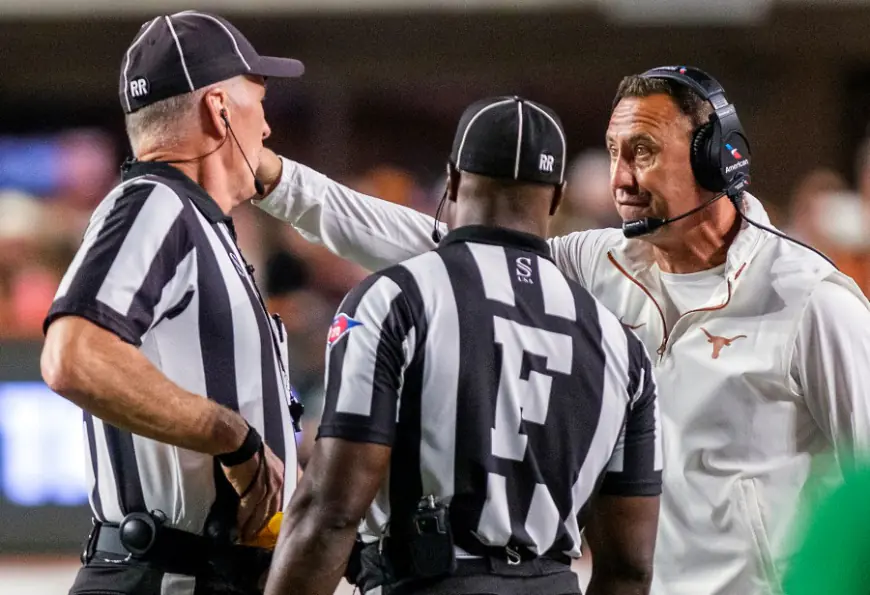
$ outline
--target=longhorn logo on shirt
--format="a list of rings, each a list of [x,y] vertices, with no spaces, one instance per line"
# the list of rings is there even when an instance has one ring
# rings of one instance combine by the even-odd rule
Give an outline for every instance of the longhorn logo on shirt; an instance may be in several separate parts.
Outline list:
[[[339,313],[334,319],[329,329],[327,341],[327,347],[330,348],[334,346],[337,342],[353,328],[358,326],[362,326],[362,322],[356,320],[344,313]]]
[[[740,338],[746,338],[746,335],[739,335],[729,338],[711,335],[707,330],[702,327],[701,329],[708,338],[708,342],[713,345],[712,359],[718,359],[722,348],[724,347],[731,346],[732,342]]]

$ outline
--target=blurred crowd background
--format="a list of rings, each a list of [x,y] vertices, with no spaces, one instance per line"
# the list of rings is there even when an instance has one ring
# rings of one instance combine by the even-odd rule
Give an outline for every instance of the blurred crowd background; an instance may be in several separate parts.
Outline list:
[[[232,19],[264,54],[297,56],[308,68],[300,81],[270,85],[265,108],[274,134],[268,143],[278,152],[312,166],[358,190],[432,214],[443,191],[445,161],[459,114],[470,101],[493,94],[520,94],[554,107],[566,124],[570,154],[567,199],[552,226],[552,235],[619,224],[609,191],[609,160],[602,146],[613,94],[621,77],[658,65],[685,63],[701,67],[718,78],[737,107],[753,148],[753,193],[763,201],[777,226],[827,253],[870,293],[870,44],[865,43],[870,14],[869,0],[360,0],[254,0],[181,3],[167,0],[2,0],[0,10],[0,555],[0,593],[60,593],[63,588],[17,583],[15,592],[6,589],[32,554],[52,552],[71,564],[88,526],[79,416],[74,407],[44,389],[37,370],[43,318],[97,203],[118,180],[120,163],[129,155],[118,98],[118,76],[122,55],[141,23],[155,15],[193,8],[218,12]],[[302,455],[307,456],[320,408],[325,334],[341,296],[368,272],[335,257],[247,204],[233,212],[242,245],[273,310],[281,314],[291,334],[293,382],[308,407]]]

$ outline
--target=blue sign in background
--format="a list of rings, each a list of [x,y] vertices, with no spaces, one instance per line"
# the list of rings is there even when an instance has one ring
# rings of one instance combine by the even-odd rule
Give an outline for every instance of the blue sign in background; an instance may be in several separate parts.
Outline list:
[[[43,382],[0,382],[0,493],[6,501],[19,506],[81,506],[87,504],[90,480],[87,476],[87,469],[81,409],[52,392]]]
[[[0,345],[0,551],[4,554],[19,552],[79,552],[90,528],[90,509],[88,505],[88,494],[90,489],[81,410],[70,402],[52,392],[41,380],[38,367],[41,344],[37,342],[5,342]]]

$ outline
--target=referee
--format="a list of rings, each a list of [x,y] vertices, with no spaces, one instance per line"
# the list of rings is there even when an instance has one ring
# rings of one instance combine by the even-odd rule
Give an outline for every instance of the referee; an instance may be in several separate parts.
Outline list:
[[[446,198],[455,203],[454,228],[434,250],[371,276],[345,298],[329,332],[325,412],[313,456],[287,513],[266,590],[269,595],[308,595],[332,593],[343,572],[366,593],[483,594],[576,594],[580,589],[569,562],[578,556],[585,525],[594,555],[590,595],[648,593],[661,487],[661,455],[657,424],[655,384],[643,345],[589,294],[558,271],[543,238],[562,195],[566,137],[554,112],[518,97],[490,99],[473,104],[462,117],[453,145]]]
[[[83,408],[89,455],[94,526],[83,555],[83,564],[71,592],[176,595],[199,593],[260,594],[259,582],[269,563],[270,551],[238,545],[254,539],[271,517],[283,507],[295,485],[296,451],[289,407],[285,336],[279,320],[269,317],[237,243],[229,211],[259,188],[251,170],[269,132],[262,110],[265,77],[293,77],[303,73],[300,61],[259,56],[234,26],[217,16],[190,11],[156,18],[144,24],[123,57],[119,94],[136,160],[125,164],[122,183],[97,206],[78,252],[61,283],[45,323],[46,335],[41,371],[50,388]]]

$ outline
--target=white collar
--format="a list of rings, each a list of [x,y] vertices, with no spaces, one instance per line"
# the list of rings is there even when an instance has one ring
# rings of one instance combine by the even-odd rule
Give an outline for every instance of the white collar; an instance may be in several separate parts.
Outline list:
[[[739,232],[730,245],[727,252],[724,275],[729,281],[737,279],[756,253],[763,237],[763,231],[742,221]],[[639,238],[631,239],[625,238],[613,250],[615,257],[635,275],[639,275],[649,270],[654,263],[652,245],[646,240]],[[769,216],[759,200],[745,191],[742,195],[742,208],[746,217],[766,226],[770,226]]]

